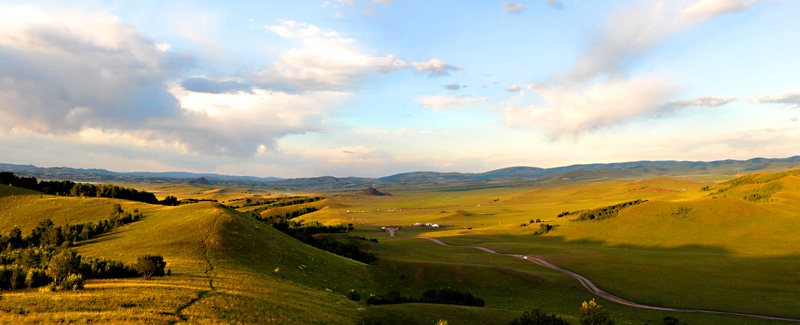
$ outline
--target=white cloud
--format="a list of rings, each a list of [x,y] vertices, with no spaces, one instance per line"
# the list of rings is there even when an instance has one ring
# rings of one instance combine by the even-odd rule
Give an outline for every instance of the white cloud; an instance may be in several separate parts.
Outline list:
[[[504,90],[507,92],[517,92],[521,90],[521,88],[517,85],[513,85],[508,87]]]
[[[440,96],[424,96],[415,98],[423,107],[432,109],[436,111],[443,109],[470,106],[488,101],[487,98],[453,97],[455,96]]]
[[[423,62],[413,62],[411,63],[416,70],[416,74],[425,74],[431,77],[441,77],[449,75],[451,71],[456,71],[463,70],[463,67],[451,65],[447,64],[442,61],[438,59],[433,59]]]
[[[658,113],[661,103],[678,93],[678,86],[669,80],[652,76],[648,76],[630,81],[625,80],[601,83],[584,88],[577,89],[570,87],[556,87],[548,85],[532,85],[528,87],[552,106],[550,107],[527,107],[519,108],[511,104],[503,109],[506,124],[517,125],[540,129],[553,138],[557,138],[563,135],[577,135],[584,132],[619,123],[634,118],[651,115]]]
[[[796,90],[770,95],[759,95],[755,101],[762,103],[772,103],[783,104],[790,108],[795,109],[800,108],[800,90]]]
[[[394,0],[373,0],[372,4],[373,3],[379,3],[383,4],[387,6],[391,6],[393,4]]]
[[[737,97],[704,96],[691,99],[665,102],[661,107],[661,111],[665,113],[676,111],[688,107],[697,107],[701,106],[712,107],[721,106],[732,102],[737,100]]]
[[[231,79],[216,81],[204,78],[186,79],[181,87],[180,75],[195,62],[165,50],[164,46],[152,40],[115,16],[103,13],[63,9],[0,5],[0,87],[0,131],[31,132],[47,136],[56,135],[89,143],[96,141],[107,143],[118,141],[136,146],[155,146],[174,149],[177,153],[245,157],[256,152],[274,148],[276,139],[291,134],[323,129],[321,119],[343,103],[350,93],[332,90],[307,91],[299,94],[268,90]],[[278,30],[290,36],[319,35],[341,40],[335,33],[302,26],[297,31]]]
[[[191,151],[209,154],[243,156],[251,155],[262,145],[267,149],[273,149],[275,140],[285,135],[321,129],[318,119],[329,115],[330,111],[340,106],[351,94],[335,91],[312,91],[296,94],[255,88],[249,93],[204,93],[187,91],[177,86],[170,89],[187,112],[185,122],[180,124],[176,123],[173,128],[182,129],[195,136],[183,140]]]
[[[505,12],[510,13],[517,14],[521,13],[525,10],[525,6],[523,4],[511,1],[507,1],[502,5],[500,9]]]
[[[652,50],[669,37],[685,30],[697,24],[721,15],[747,9],[756,2],[749,1],[714,0],[703,0],[692,6],[687,7],[680,2],[647,1],[631,7],[618,10],[607,19],[602,32],[592,41],[572,68],[564,74],[557,77],[563,82],[582,82],[605,74],[622,75],[627,74],[627,68],[638,59]],[[738,6],[728,6],[706,5],[710,3],[742,3]],[[700,5],[703,9],[692,9]]]
[[[557,138],[563,135],[578,135],[584,132],[647,116],[660,116],[687,106],[711,106],[722,105],[735,99],[730,98],[710,97],[665,103],[679,92],[680,87],[677,82],[655,75],[633,78],[629,76],[628,68],[668,38],[697,24],[720,15],[746,9],[754,5],[754,1],[703,0],[690,6],[683,2],[669,2],[652,0],[619,9],[607,18],[602,30],[593,38],[572,67],[563,73],[554,76],[548,81],[529,87],[545,103],[521,107],[510,102],[503,111],[506,123],[540,129],[553,138]],[[517,101],[521,96],[511,100]]]
[[[681,17],[690,20],[707,20],[724,14],[733,13],[747,9],[758,3],[760,0],[701,0],[683,10]]]
[[[320,90],[349,90],[368,77],[378,72],[386,73],[414,66],[416,73],[422,73],[431,76],[445,76],[450,71],[459,70],[463,68],[446,64],[437,58],[426,62],[407,62],[391,54],[381,57],[371,55],[357,45],[354,39],[347,38],[335,31],[328,29],[324,30],[314,25],[292,21],[280,21],[282,25],[265,26],[265,28],[284,38],[296,40],[298,46],[281,52],[277,61],[264,65],[264,70],[252,75],[252,80],[267,88],[279,89],[291,91]]]

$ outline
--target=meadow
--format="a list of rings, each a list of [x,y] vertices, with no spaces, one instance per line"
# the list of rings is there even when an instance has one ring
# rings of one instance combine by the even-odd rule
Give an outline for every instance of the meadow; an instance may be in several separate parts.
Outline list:
[[[541,188],[522,183],[486,186],[414,189],[385,189],[394,195],[383,197],[335,193],[320,201],[266,209],[261,215],[277,214],[312,206],[319,210],[296,219],[326,225],[354,225],[354,232],[323,235],[332,239],[354,242],[381,259],[368,265],[308,246],[243,213],[255,209],[241,204],[284,195],[243,189],[184,184],[143,187],[159,196],[212,200],[172,207],[106,198],[57,197],[0,185],[0,232],[18,226],[26,233],[45,217],[57,225],[102,220],[119,204],[127,211],[140,210],[146,217],[73,247],[82,256],[131,262],[144,253],[163,255],[171,275],[146,280],[139,278],[88,280],[84,291],[46,293],[32,288],[1,293],[0,318],[3,322],[182,323],[227,323],[430,324],[442,319],[455,323],[503,324],[519,316],[523,311],[538,308],[578,324],[580,304],[595,297],[570,276],[517,258],[491,254],[473,248],[440,246],[422,237],[434,237],[453,245],[486,247],[502,253],[534,255],[586,277],[606,291],[632,301],[659,306],[695,308],[800,318],[795,302],[800,300],[800,249],[795,242],[800,229],[800,181],[796,173],[762,174],[726,181],[692,178],[659,178],[631,181],[612,181]],[[668,315],[690,324],[769,324],[777,321],[735,316],[645,310],[598,300],[620,324],[659,324]],[[487,302],[485,308],[418,303],[372,306],[345,297],[351,289],[365,297],[397,291],[404,296],[420,296],[425,290],[445,288],[467,291]],[[577,221],[579,212],[636,200],[647,201],[618,210],[618,215],[603,220]],[[437,223],[440,228],[410,226],[415,223]],[[394,236],[380,227],[401,226]],[[356,237],[375,238],[378,243],[352,240]]]

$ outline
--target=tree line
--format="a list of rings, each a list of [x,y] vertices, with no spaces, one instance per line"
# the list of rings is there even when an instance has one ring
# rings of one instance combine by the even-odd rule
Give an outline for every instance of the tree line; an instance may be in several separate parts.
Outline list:
[[[302,242],[317,248],[348,258],[368,264],[378,260],[377,255],[362,250],[358,245],[351,243],[347,243],[321,236],[320,234],[333,233],[345,233],[354,229],[352,226],[347,227],[343,226],[324,226],[317,222],[309,224],[305,224],[301,221],[290,220],[300,216],[317,211],[317,207],[307,207],[305,208],[268,216],[261,216],[261,209],[257,209],[247,212],[247,215],[270,225],[274,228]]]
[[[55,226],[52,220],[48,218],[43,220],[27,235],[23,236],[20,228],[16,226],[10,230],[8,236],[4,236],[0,233],[0,246],[8,250],[42,246],[71,247],[77,242],[87,240],[109,231],[116,227],[140,220],[143,216],[137,209],[132,213],[123,211],[119,204],[114,204],[112,213],[108,218],[100,221],[77,224],[68,224],[64,226]]]
[[[325,197],[319,197],[294,196],[290,197],[268,198],[262,201],[253,202],[252,199],[249,198],[245,200],[245,204],[241,206],[230,206],[233,208],[238,208],[256,206],[267,205],[258,209],[260,213],[261,212],[272,208],[279,207],[283,207],[293,205],[303,204],[310,203],[318,201],[325,199]]]
[[[485,304],[483,299],[474,297],[471,292],[463,292],[451,289],[431,289],[425,291],[421,298],[407,297],[401,296],[399,292],[393,291],[384,296],[376,296],[372,294],[367,298],[366,303],[370,305],[400,304],[401,303],[421,303],[444,304],[468,306],[480,307],[484,307]]]
[[[618,216],[619,211],[625,208],[635,205],[647,202],[648,200],[637,199],[637,200],[617,204],[596,209],[588,210],[582,210],[570,212],[563,212],[557,216],[561,217],[569,215],[579,214],[578,218],[574,219],[576,221],[602,220]]]
[[[177,205],[177,199],[173,197],[169,197],[163,201],[159,201],[153,193],[109,184],[104,184],[76,183],[68,180],[56,181],[50,181],[38,180],[34,177],[19,177],[10,172],[0,172],[0,184],[24,188],[49,194],[60,196],[83,197],[97,197],[122,199],[147,203],[152,204]]]

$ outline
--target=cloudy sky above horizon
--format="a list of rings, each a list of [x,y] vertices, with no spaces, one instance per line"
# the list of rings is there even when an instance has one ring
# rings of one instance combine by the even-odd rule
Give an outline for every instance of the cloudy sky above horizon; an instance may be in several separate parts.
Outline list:
[[[646,160],[710,160],[799,155],[800,131],[800,19],[800,1],[761,0],[617,1],[537,0],[481,2],[388,0],[277,1],[66,1],[0,1],[0,162],[127,171],[184,171],[279,177],[340,176],[380,176],[419,170],[477,172],[512,166],[556,167],[570,164]]]

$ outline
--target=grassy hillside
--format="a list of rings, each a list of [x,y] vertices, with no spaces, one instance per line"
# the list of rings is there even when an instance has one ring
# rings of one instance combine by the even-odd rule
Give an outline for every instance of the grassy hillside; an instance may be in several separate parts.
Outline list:
[[[131,262],[138,256],[149,253],[163,255],[172,274],[149,281],[138,279],[90,280],[84,292],[42,293],[34,290],[6,293],[0,301],[0,310],[19,310],[14,314],[0,314],[4,322],[16,320],[26,321],[137,322],[170,323],[183,320],[202,323],[233,322],[258,323],[274,322],[285,323],[349,323],[358,317],[357,304],[345,298],[343,293],[350,289],[362,287],[369,276],[364,265],[302,244],[267,226],[246,218],[217,204],[208,202],[174,207],[137,205],[146,216],[143,220],[118,228],[106,235],[78,246],[76,250],[82,255]],[[80,211],[101,211],[116,200],[59,198],[28,193],[24,198],[14,193],[12,204],[3,204],[4,222],[17,225],[40,212],[28,213],[23,209],[10,206],[37,207],[50,202],[62,209],[60,214],[71,215]]]

